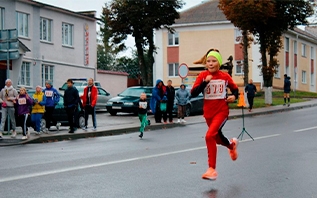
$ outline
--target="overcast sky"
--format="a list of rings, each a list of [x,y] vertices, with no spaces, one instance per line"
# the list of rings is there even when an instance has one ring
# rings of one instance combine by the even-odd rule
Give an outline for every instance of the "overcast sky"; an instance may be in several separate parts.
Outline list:
[[[102,11],[102,7],[106,4],[105,3],[111,1],[109,0],[36,0],[36,1],[60,7],[74,11],[88,11],[92,10],[97,11],[96,17],[99,17]],[[180,11],[185,10],[198,4],[202,2],[202,0],[182,0],[186,3]],[[129,47],[134,47],[134,42],[133,38],[129,37],[126,42],[126,46]],[[127,55],[130,55],[130,52],[126,52],[123,54]]]

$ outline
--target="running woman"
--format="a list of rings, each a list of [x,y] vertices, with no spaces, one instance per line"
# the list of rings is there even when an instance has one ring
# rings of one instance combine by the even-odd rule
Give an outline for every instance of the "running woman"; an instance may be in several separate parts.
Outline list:
[[[197,78],[191,91],[192,97],[197,97],[202,91],[204,94],[204,115],[208,128],[205,138],[208,154],[208,161],[209,167],[206,172],[202,176],[203,179],[212,180],[216,180],[218,175],[216,169],[217,145],[218,144],[222,145],[228,148],[232,160],[235,161],[238,156],[237,150],[238,142],[237,138],[228,139],[222,134],[222,129],[228,118],[229,112],[228,102],[234,102],[238,97],[238,88],[228,73],[223,72],[219,70],[222,63],[222,58],[218,50],[210,49],[202,59],[202,63],[206,63],[207,70],[201,72]],[[226,87],[229,87],[233,95],[227,96]]]

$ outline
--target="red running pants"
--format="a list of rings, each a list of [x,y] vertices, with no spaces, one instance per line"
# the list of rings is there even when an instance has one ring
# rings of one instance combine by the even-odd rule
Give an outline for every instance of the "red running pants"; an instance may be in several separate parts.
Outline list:
[[[219,144],[227,147],[230,148],[230,141],[223,134],[221,130],[225,123],[226,123],[228,116],[226,113],[218,113],[220,114],[216,114],[213,118],[206,118],[206,122],[208,126],[209,127],[207,132],[206,133],[205,139],[207,147],[208,157],[208,161],[209,167],[216,169],[217,148],[217,144]]]

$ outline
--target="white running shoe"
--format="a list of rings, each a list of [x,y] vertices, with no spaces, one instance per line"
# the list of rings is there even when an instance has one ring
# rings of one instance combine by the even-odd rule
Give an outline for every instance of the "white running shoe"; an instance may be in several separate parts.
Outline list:
[[[181,121],[182,123],[186,123],[186,122],[183,118]]]
[[[27,136],[23,136],[22,139],[23,140],[25,140],[29,138]]]
[[[15,132],[17,131],[13,131],[11,137],[12,138],[16,138],[17,133]]]
[[[182,120],[178,119],[177,123],[180,123],[181,121]]]

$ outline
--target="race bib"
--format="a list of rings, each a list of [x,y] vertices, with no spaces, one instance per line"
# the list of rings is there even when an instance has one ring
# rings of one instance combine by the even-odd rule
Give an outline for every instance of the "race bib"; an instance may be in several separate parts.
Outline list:
[[[21,105],[25,105],[26,103],[26,98],[19,98],[18,100],[18,104]]]
[[[207,86],[206,87],[204,91],[204,97],[207,101],[208,100],[225,99],[226,97],[226,84],[224,80],[211,80]]]
[[[144,109],[148,108],[147,107],[147,102],[139,102],[139,106],[140,106]]]
[[[53,91],[45,91],[45,96],[48,97],[53,97]]]

